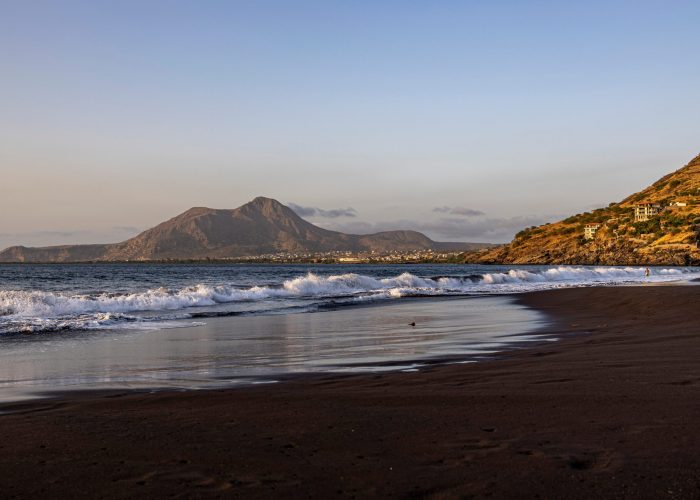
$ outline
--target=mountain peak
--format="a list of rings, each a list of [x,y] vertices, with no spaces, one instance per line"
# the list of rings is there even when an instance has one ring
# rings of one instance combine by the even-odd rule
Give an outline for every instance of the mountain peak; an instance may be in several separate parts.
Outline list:
[[[302,218],[291,209],[274,199],[260,196],[235,209],[215,209],[204,207],[193,207],[181,214],[123,242],[105,245],[80,245],[44,248],[26,248],[16,247],[0,252],[0,262],[33,262],[108,261],[136,260],[140,261],[194,259],[228,259],[236,257],[280,253],[304,254],[341,251],[362,252],[414,251],[456,245],[436,243],[421,233],[410,231],[390,231],[369,235],[352,235],[328,230],[314,225]],[[467,244],[457,244],[461,250]]]
[[[204,215],[212,212],[216,210],[211,208],[205,207],[192,207],[181,214],[181,216],[195,216]]]
[[[284,206],[280,202],[272,198],[262,196],[258,196],[248,203],[249,205],[266,206]]]
[[[306,223],[293,211],[275,199],[259,196],[251,201],[240,207],[235,211],[255,217],[263,217],[275,220],[292,220]]]

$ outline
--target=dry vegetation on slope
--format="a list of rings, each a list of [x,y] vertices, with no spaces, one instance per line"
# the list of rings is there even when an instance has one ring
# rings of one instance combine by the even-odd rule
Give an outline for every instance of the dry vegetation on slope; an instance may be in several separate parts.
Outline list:
[[[467,262],[529,264],[585,264],[624,265],[628,264],[653,265],[700,265],[700,251],[697,244],[700,239],[700,154],[684,167],[664,177],[644,190],[629,197],[618,203],[612,203],[607,207],[576,215],[555,223],[523,229],[510,244],[490,250],[468,254],[466,258]],[[645,203],[657,204],[662,207],[661,212],[645,221],[635,221],[634,210],[637,205]],[[586,224],[600,224],[594,237],[588,241],[584,236]]]

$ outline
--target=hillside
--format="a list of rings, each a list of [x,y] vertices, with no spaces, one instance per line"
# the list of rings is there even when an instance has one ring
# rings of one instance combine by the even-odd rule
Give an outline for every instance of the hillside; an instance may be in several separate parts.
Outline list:
[[[466,260],[470,262],[515,264],[666,265],[700,265],[700,251],[697,246],[700,235],[700,154],[682,168],[665,176],[647,188],[607,207],[576,215],[555,223],[523,229],[510,244],[493,249],[468,254]]]
[[[73,245],[37,248],[15,246],[0,252],[0,262],[57,262],[190,260],[221,259],[277,253],[306,253],[340,251],[372,251],[379,252],[424,250],[428,249],[460,251],[485,247],[481,244],[436,242],[421,233],[413,231],[390,231],[367,235],[355,235],[326,230],[304,220],[288,207],[270,198],[259,197],[237,209],[215,209],[200,207],[193,208],[124,242],[104,245]]]

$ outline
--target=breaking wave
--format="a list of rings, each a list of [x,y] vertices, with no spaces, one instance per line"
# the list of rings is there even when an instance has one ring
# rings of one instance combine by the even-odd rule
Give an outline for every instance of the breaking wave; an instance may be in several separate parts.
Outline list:
[[[379,278],[353,273],[328,276],[309,274],[284,281],[280,286],[253,286],[246,288],[224,285],[199,284],[179,289],[158,288],[131,293],[72,294],[41,291],[0,290],[0,333],[131,327],[137,322],[140,329],[150,322],[161,327],[165,321],[241,314],[235,307],[246,304],[265,304],[258,311],[270,312],[292,308],[303,309],[305,301],[315,306],[330,302],[342,304],[414,296],[473,295],[516,293],[548,288],[610,284],[630,284],[646,281],[661,282],[683,279],[691,276],[689,272],[679,269],[655,269],[650,277],[645,277],[645,268],[575,267],[560,266],[539,270],[512,269],[507,272],[424,278],[407,273],[387,278]],[[199,312],[191,308],[215,308],[228,303],[229,309]],[[309,306],[308,310],[318,310]]]
[[[511,270],[506,273],[483,274],[483,283],[493,284],[514,283],[533,283],[556,282],[570,283],[581,282],[581,284],[594,283],[638,282],[645,278],[646,268],[621,268],[599,267],[595,268],[571,267],[562,266],[538,272],[532,272],[525,270]],[[678,269],[656,269],[653,276],[648,277],[653,281],[666,281],[670,278],[680,278],[685,273]]]

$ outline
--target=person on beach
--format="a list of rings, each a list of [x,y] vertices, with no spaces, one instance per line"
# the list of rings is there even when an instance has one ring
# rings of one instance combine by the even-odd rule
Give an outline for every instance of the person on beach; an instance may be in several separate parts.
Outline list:
[[[645,272],[645,276],[648,277],[650,276],[650,269],[648,268],[646,268]]]

